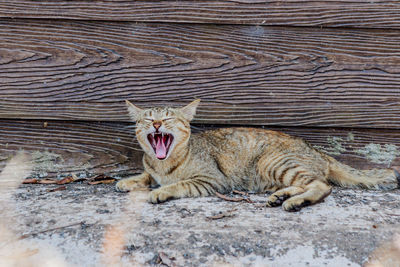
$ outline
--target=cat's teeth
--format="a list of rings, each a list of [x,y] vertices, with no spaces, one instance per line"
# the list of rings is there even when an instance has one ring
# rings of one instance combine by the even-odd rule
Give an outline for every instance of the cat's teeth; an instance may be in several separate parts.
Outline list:
[[[162,132],[161,131],[162,139],[164,137],[164,133]]]
[[[154,133],[155,132],[151,133],[153,138],[154,138]]]

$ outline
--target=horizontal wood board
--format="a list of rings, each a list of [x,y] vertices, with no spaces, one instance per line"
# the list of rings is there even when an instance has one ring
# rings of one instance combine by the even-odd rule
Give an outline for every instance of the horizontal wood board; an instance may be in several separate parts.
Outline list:
[[[156,22],[212,23],[219,24],[245,24],[268,25],[303,26],[337,27],[388,28],[400,28],[400,1],[368,1],[364,0],[358,1],[353,0],[321,1],[291,0],[267,1],[257,0],[221,1],[128,1],[124,0],[102,1],[46,1],[2,0],[0,6],[0,17],[7,18],[36,18],[59,19],[97,20]]]
[[[72,173],[89,175],[106,173],[115,176],[123,176],[140,172],[143,168],[141,162],[142,153],[135,139],[132,125],[125,123],[99,123],[52,121],[26,121],[0,120],[0,169],[4,166],[8,159],[18,151],[23,150],[30,152],[35,164],[35,175],[42,177],[53,177],[57,175],[66,175]],[[272,128],[304,139],[316,146],[329,152],[336,158],[352,166],[364,169],[374,167],[400,167],[400,157],[389,164],[385,163],[379,164],[373,162],[364,155],[356,152],[360,149],[364,149],[371,143],[381,146],[382,152],[390,146],[396,150],[400,145],[400,130],[381,130],[318,128],[310,128],[294,127],[292,128]],[[193,127],[193,133],[216,127],[198,125]]]
[[[60,174],[83,173],[96,173],[98,174],[107,173],[116,175],[120,173],[137,173],[141,168],[141,157],[142,153],[136,144],[134,146],[134,135],[127,124],[93,123],[89,123],[54,121],[49,122],[41,121],[16,121],[0,120],[0,161],[3,166],[10,156],[21,150],[32,153],[32,158],[35,163],[34,171],[37,175],[45,177]]]
[[[94,121],[129,121],[123,100],[128,99],[142,107],[162,105],[183,105],[196,98],[203,99],[195,122],[219,124],[380,128],[400,128],[400,35],[398,31],[382,30],[322,29],[252,26],[165,24],[33,20],[0,20],[0,118],[17,119],[77,120]]]

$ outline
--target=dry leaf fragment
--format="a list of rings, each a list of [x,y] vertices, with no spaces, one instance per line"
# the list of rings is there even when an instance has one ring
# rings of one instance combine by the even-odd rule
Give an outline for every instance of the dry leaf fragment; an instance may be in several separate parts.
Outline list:
[[[116,181],[117,180],[113,178],[111,179],[107,179],[103,180],[95,181],[88,182],[88,184],[92,185],[103,184],[108,184],[112,183]]]
[[[60,186],[52,189],[48,189],[47,192],[51,192],[62,191],[67,189],[66,186]]]
[[[34,178],[28,178],[30,179],[26,179],[21,183],[24,184],[34,184],[38,183],[38,179]]]
[[[57,184],[61,185],[71,183],[75,181],[74,177],[73,176],[70,176],[66,177],[61,180],[57,181]]]
[[[108,176],[104,174],[100,174],[90,180],[96,181],[105,180],[111,179],[115,179],[115,178]]]
[[[42,179],[37,181],[39,182],[37,183],[42,184],[57,184],[57,180],[49,179]]]
[[[73,182],[79,182],[88,180],[88,178],[80,178],[75,174],[74,173],[71,175],[74,180]]]
[[[91,185],[102,184],[108,184],[112,183],[117,180],[116,179],[112,177],[107,176],[103,174],[97,176],[93,178],[92,178],[90,182],[87,183]]]

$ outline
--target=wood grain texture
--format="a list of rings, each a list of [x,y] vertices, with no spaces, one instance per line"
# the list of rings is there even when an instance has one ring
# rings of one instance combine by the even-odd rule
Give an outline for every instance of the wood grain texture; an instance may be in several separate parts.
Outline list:
[[[371,31],[331,29],[276,28],[256,26],[231,26],[81,22],[1,20],[0,37],[0,117],[14,119],[53,119],[107,121],[128,121],[124,100],[128,99],[140,106],[169,105],[183,105],[196,98],[203,99],[196,123],[336,127],[400,128],[400,36],[398,31],[378,30]]]
[[[141,157],[142,153],[137,146],[133,146],[134,135],[128,124],[96,123],[73,122],[57,121],[22,121],[0,120],[0,166],[4,166],[6,161],[19,150],[23,150],[31,153],[34,164],[34,173],[42,177],[53,176],[60,174],[99,174],[106,173],[111,175],[128,174],[137,173],[141,165]]]
[[[66,1],[2,0],[0,6],[0,17],[7,18],[38,18],[94,20],[134,21],[149,22],[174,22],[197,23],[236,24],[303,26],[338,27],[400,28],[400,3],[396,1],[389,1],[379,0],[375,1],[357,0],[318,1],[296,0],[289,1],[285,0],[273,1],[258,0],[198,1],[128,1],[124,0],[102,1]]]
[[[19,150],[24,150],[31,153],[34,162],[35,175],[52,177],[61,174],[65,175],[73,173],[80,174],[99,174],[106,173],[112,175],[123,176],[140,172],[143,168],[141,161],[142,153],[134,137],[132,125],[124,123],[99,123],[52,121],[26,121],[0,120],[0,170],[7,160]],[[362,168],[400,166],[400,157],[396,158],[391,164],[377,164],[356,151],[372,143],[381,145],[383,150],[387,144],[400,148],[400,130],[368,130],[324,128],[273,128],[272,130],[279,130],[294,136],[300,137],[329,152],[336,158],[354,167]],[[193,133],[216,127],[199,125],[193,127]]]

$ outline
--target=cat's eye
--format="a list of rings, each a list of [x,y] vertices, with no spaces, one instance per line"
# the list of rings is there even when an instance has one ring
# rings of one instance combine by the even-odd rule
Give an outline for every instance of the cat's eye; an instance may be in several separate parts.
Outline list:
[[[144,121],[148,122],[152,122],[155,120],[148,118],[144,118]]]
[[[164,123],[166,121],[168,121],[175,119],[172,117],[167,118],[163,119]]]

